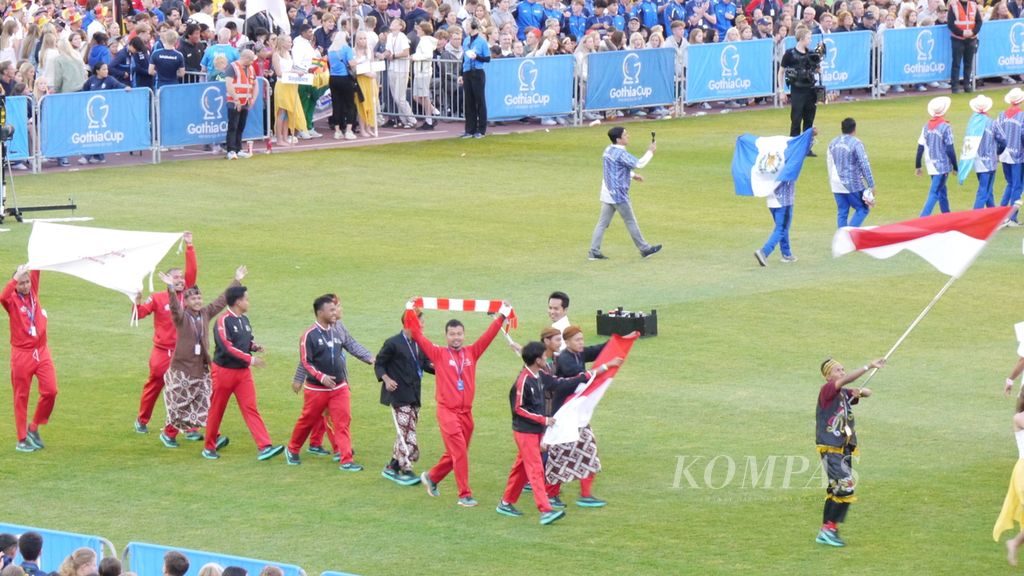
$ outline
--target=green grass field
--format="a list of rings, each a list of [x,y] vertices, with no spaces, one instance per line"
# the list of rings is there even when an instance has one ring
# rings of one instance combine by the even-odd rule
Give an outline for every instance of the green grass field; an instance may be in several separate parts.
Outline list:
[[[774,110],[629,125],[639,154],[649,128],[658,130],[659,152],[632,193],[644,235],[666,248],[651,260],[640,259],[618,219],[605,237],[606,263],[584,258],[595,220],[605,127],[254,158],[246,162],[188,162],[17,178],[18,198],[26,205],[62,202],[70,193],[95,226],[144,230],[194,230],[200,263],[199,284],[210,294],[227,284],[237,264],[248,265],[253,329],[267,348],[268,367],[256,373],[261,410],[275,442],[286,442],[302,405],[289,386],[313,298],[329,290],[341,294],[348,329],[372,351],[398,329],[402,306],[409,295],[506,298],[522,317],[518,340],[534,339],[546,322],[546,296],[557,288],[573,296],[570,316],[593,341],[596,309],[658,309],[660,336],[639,341],[593,420],[604,465],[594,492],[611,503],[602,510],[581,510],[571,503],[565,521],[541,528],[529,494],[519,501],[525,518],[508,519],[493,512],[514,457],[507,393],[521,364],[499,338],[480,364],[470,476],[480,508],[458,508],[453,477],[441,483],[442,497],[429,499],[421,487],[404,489],[379,477],[393,444],[393,427],[369,367],[352,363],[353,437],[364,473],[344,474],[328,461],[304,454],[302,467],[286,467],[283,458],[261,463],[233,402],[221,431],[233,439],[218,462],[204,461],[194,443],[172,451],[132,430],[152,336],[151,323],[129,328],[130,305],[124,297],[63,275],[44,273],[41,288],[61,390],[42,453],[17,454],[8,393],[3,394],[0,440],[10,451],[0,469],[5,521],[106,536],[121,548],[131,539],[301,564],[311,575],[329,569],[365,574],[1006,574],[1005,549],[990,537],[1015,459],[1010,402],[1001,397],[1002,382],[1016,359],[1012,324],[1020,319],[1021,231],[1004,229],[871,384],[876,395],[858,407],[860,497],[842,530],[849,547],[831,550],[814,543],[823,497],[814,446],[814,409],[823,358],[833,354],[853,367],[884,353],[947,278],[910,253],[881,262],[856,253],[835,261],[829,253],[836,212],[825,174],[824,150],[846,115],[856,116],[876,174],[878,204],[866,224],[879,224],[916,217],[929,183],[913,176],[913,160],[927,98],[819,108],[819,159],[808,159],[797,190],[793,243],[799,263],[758,268],[752,255],[771,231],[764,200],[734,196],[728,165],[738,133],[781,134],[788,128],[788,110]],[[433,381],[428,377],[420,436],[423,468],[443,452],[433,413]],[[30,226],[10,222],[11,232],[0,235],[0,271],[25,261]],[[968,96],[956,96],[950,117],[959,142],[969,114]],[[974,176],[966,187],[950,186],[953,209],[969,209],[974,197]],[[426,333],[438,342],[446,312],[427,313]],[[470,337],[483,330],[486,318],[464,314]],[[760,479],[752,488],[748,468],[752,459]]]

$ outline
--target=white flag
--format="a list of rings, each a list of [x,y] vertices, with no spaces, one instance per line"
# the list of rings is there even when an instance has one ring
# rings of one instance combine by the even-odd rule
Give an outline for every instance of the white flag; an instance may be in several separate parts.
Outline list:
[[[262,11],[266,11],[273,20],[273,24],[280,27],[285,34],[290,34],[290,22],[287,15],[287,9],[284,0],[247,0],[246,5],[246,16],[251,17]]]

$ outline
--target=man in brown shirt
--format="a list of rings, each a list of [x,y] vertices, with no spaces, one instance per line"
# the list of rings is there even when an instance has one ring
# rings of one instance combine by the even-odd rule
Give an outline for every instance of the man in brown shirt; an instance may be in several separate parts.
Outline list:
[[[172,318],[177,334],[175,350],[165,377],[164,397],[167,411],[166,425],[160,436],[161,441],[167,448],[177,448],[179,444],[176,439],[179,430],[205,427],[210,403],[211,385],[208,326],[211,320],[227,306],[224,292],[208,305],[203,306],[203,297],[197,285],[186,289],[184,293],[184,309],[175,297],[169,298]],[[238,286],[247,273],[246,266],[240,266],[236,271],[233,282],[228,286]],[[161,272],[160,277],[167,285],[169,293],[174,294],[173,278]],[[224,445],[228,444],[225,436]]]

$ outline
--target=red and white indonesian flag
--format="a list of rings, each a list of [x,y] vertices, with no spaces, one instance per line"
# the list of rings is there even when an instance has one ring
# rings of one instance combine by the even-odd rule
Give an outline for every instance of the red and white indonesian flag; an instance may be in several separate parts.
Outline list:
[[[571,443],[579,440],[579,429],[589,424],[594,411],[606,391],[611,384],[620,367],[611,366],[608,371],[594,377],[586,383],[579,386],[575,392],[554,415],[555,424],[547,428],[542,442],[547,445]],[[638,331],[625,336],[613,335],[592,366],[598,366],[616,358],[626,359],[634,342],[639,336]]]
[[[951,212],[877,227],[857,228],[846,227],[837,231],[833,239],[833,256],[837,257],[856,251],[863,252],[875,258],[887,259],[904,250],[908,250],[919,255],[943,273],[958,278],[968,269],[994,233],[1012,212],[1013,207],[998,207],[960,212]]]

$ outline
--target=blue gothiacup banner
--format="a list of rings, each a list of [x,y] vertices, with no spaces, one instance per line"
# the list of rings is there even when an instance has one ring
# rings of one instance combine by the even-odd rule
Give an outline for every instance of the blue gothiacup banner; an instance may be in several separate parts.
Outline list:
[[[6,98],[6,105],[7,123],[13,127],[15,131],[12,140],[7,143],[8,156],[10,160],[24,160],[30,158],[31,154],[29,139],[29,108],[33,106],[33,100],[23,96],[15,96]]]
[[[179,146],[221,143],[226,139],[228,120],[225,82],[168,85],[158,91],[159,109],[159,141],[162,146]],[[264,137],[265,91],[263,81],[259,81],[253,106],[248,115],[242,139],[255,139]]]
[[[688,49],[688,64],[685,101],[690,102],[744,98],[769,95],[773,94],[773,42],[769,39],[692,45]]]
[[[872,85],[870,65],[873,34],[867,30],[824,35],[814,34],[808,49],[815,50],[822,40],[826,47],[826,53],[822,60],[821,73],[823,84],[830,90],[841,90],[867,87]],[[794,37],[786,37],[785,46],[787,50],[794,47],[796,43]],[[789,88],[785,87],[786,93],[789,93]]]
[[[116,90],[47,95],[41,102],[40,135],[42,156],[52,158],[86,154],[103,154],[148,149],[152,144],[150,109],[151,90],[146,89]]]
[[[485,87],[488,116],[496,119],[532,116],[549,116],[570,114],[573,110],[573,73],[576,59],[571,55],[560,55],[535,58],[495,59],[486,65],[487,78]]]
[[[892,29],[883,31],[881,71],[881,83],[886,84],[915,84],[950,80],[950,66],[952,58],[951,42],[949,30],[946,26],[930,26],[932,27]]]
[[[670,48],[660,48],[607,52],[588,54],[588,77],[584,109],[592,110],[630,108],[673,104],[675,100],[675,89],[674,66],[675,51]],[[565,78],[564,83],[571,84],[570,78]]]
[[[991,20],[985,23],[980,32],[977,58],[976,77],[989,77],[1015,75],[1024,73],[1024,20],[1015,19],[1013,20]]]

